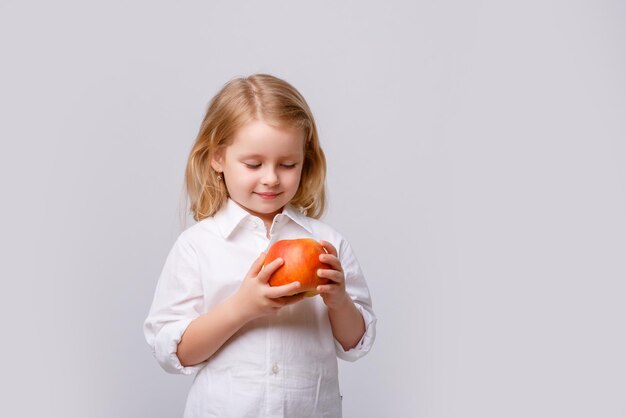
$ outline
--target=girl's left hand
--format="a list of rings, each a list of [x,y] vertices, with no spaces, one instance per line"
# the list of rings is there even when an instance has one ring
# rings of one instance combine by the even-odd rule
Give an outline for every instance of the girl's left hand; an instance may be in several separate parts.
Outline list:
[[[345,288],[345,276],[339,259],[337,250],[331,243],[322,240],[320,243],[325,249],[329,253],[318,256],[320,261],[330,266],[332,269],[318,269],[318,277],[328,279],[330,283],[323,285],[319,285],[316,290],[319,293],[327,307],[331,309],[337,309],[350,300]]]

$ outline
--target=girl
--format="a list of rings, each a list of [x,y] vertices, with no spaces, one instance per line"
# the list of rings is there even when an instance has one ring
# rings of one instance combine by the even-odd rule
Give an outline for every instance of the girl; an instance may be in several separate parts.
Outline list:
[[[197,223],[179,236],[166,260],[144,328],[145,337],[160,365],[170,373],[196,374],[185,408],[184,417],[341,417],[341,398],[338,382],[337,356],[352,362],[370,351],[375,335],[375,319],[367,286],[358,263],[348,242],[334,230],[318,220],[325,209],[325,160],[312,114],[303,97],[287,82],[269,75],[254,75],[229,82],[212,100],[189,158],[186,173],[186,185],[192,214]],[[270,287],[267,279],[284,263],[280,258],[262,268],[266,249],[277,240],[305,237],[318,239],[328,252],[319,257],[332,268],[318,270],[319,276],[330,280],[330,284],[318,286],[318,296],[306,298],[297,292],[299,283]]]

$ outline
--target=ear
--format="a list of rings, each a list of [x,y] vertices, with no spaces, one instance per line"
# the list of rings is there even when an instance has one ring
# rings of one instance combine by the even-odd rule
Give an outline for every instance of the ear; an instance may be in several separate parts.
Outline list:
[[[211,165],[214,170],[219,173],[223,173],[223,161],[224,159],[222,150],[217,150],[214,154],[211,160]]]

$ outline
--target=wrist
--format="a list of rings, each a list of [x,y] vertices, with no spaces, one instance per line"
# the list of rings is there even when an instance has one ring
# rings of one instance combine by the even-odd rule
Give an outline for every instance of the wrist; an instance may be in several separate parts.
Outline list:
[[[343,298],[336,302],[338,303],[331,305],[333,306],[328,306],[329,311],[336,312],[342,311],[350,308],[355,305],[354,304],[348,293],[344,293]]]
[[[250,321],[255,318],[255,314],[245,307],[249,306],[240,299],[238,292],[226,300],[227,309],[230,317],[233,321],[238,323],[242,325]]]

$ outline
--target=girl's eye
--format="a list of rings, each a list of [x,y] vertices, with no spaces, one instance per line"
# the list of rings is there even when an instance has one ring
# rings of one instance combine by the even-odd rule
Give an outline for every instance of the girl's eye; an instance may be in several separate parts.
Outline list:
[[[260,168],[262,164],[260,163],[251,163],[243,162],[244,165],[249,169],[256,169]],[[287,164],[281,164],[280,166],[286,169],[292,169],[296,167],[298,163],[289,163]]]

